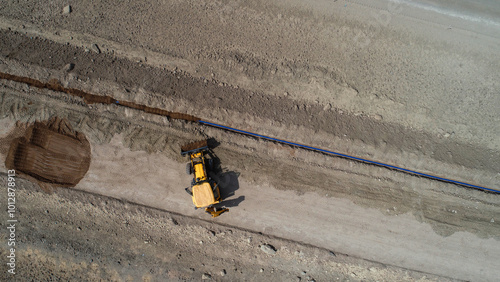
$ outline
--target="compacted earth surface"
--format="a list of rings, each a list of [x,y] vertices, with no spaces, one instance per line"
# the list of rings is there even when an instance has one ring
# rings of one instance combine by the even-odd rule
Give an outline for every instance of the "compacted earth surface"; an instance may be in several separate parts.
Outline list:
[[[394,170],[263,140],[184,120],[173,119],[114,104],[93,103],[70,94],[0,78],[0,145],[1,199],[2,277],[14,280],[178,280],[325,281],[346,280],[353,281],[454,280],[495,281],[500,275],[500,194],[421,177]],[[44,3],[37,1],[9,1],[0,5],[0,72],[141,105],[192,115],[202,120],[406,168],[500,191],[500,71],[500,21],[498,4],[485,0],[471,4],[464,1],[264,1],[122,1],[119,5],[108,0],[70,2],[57,0]],[[75,186],[49,184],[19,172],[9,179],[9,148],[37,121],[47,121],[61,117],[91,145],[89,170]],[[185,171],[186,158],[179,154],[182,144],[209,138],[218,166],[212,177],[220,184],[223,204],[231,210],[216,218],[194,209],[190,197],[184,190],[192,181]],[[15,242],[15,274],[9,273],[8,257],[12,252],[9,242]],[[15,206],[9,203],[8,187],[15,182]],[[14,217],[16,229],[10,228]]]

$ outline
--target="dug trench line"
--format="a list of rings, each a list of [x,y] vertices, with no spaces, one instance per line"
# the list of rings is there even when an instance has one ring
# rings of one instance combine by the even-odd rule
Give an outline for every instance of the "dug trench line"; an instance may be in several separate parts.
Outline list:
[[[201,118],[187,114],[167,111],[165,110],[127,101],[120,101],[108,96],[97,95],[88,93],[79,89],[62,87],[57,80],[51,80],[46,83],[40,81],[32,78],[19,76],[6,73],[0,72],[0,79],[8,80],[25,84],[42,89],[47,89],[58,92],[62,92],[74,96],[80,97],[88,104],[113,104],[138,110],[149,113],[166,117],[172,119],[184,120],[190,122],[194,122],[199,124],[216,128],[243,135],[266,140],[285,145],[334,156],[352,160],[359,162],[378,166],[397,171],[438,181],[450,183],[461,186],[500,194],[500,190],[498,190],[482,186],[455,180],[431,174],[424,173],[389,164],[336,152],[302,144],[276,138],[234,128],[223,125],[202,120]]]

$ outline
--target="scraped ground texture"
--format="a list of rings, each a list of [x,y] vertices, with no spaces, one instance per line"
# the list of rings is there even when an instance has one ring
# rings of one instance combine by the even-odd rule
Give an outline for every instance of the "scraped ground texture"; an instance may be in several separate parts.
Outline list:
[[[89,170],[66,182],[71,189],[46,186],[29,177],[18,174],[18,280],[79,279],[92,272],[91,280],[275,280],[358,281],[443,280],[447,279],[494,281],[500,274],[496,262],[500,261],[500,196],[421,177],[247,137],[198,124],[199,119],[374,160],[500,190],[500,73],[498,5],[490,1],[466,2],[363,1],[152,1],[80,1],[72,3],[57,0],[42,3],[38,1],[8,2],[0,5],[0,72],[13,75],[0,80],[0,162],[4,184],[10,145],[37,122],[63,118],[90,143]],[[184,173],[186,159],[180,155],[181,145],[212,137],[221,170],[214,178],[220,183],[222,198],[231,211],[215,219],[193,209],[190,196],[183,191],[192,180]],[[2,213],[2,235],[6,236],[6,213]],[[172,114],[189,117],[189,121],[176,120]],[[26,77],[32,80],[17,80],[12,77]]]
[[[6,167],[11,170],[17,170],[33,177],[43,182],[66,185],[71,187],[76,185],[84,176],[88,170],[90,165],[90,145],[83,134],[74,131],[68,121],[55,117],[49,121],[41,122],[37,122],[26,130],[25,136],[20,138],[15,139],[11,142],[6,161]]]

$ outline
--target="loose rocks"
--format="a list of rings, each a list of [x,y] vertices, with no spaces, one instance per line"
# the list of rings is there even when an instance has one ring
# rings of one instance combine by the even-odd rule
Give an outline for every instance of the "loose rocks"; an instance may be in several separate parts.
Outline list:
[[[63,14],[70,14],[72,11],[72,7],[69,5],[68,5],[64,7],[63,10]]]
[[[70,63],[68,64],[66,64],[63,69],[65,72],[68,72],[74,69],[75,65],[76,64]]]
[[[91,50],[97,53],[101,53],[101,51],[97,44],[96,45],[95,43],[91,45]]]
[[[268,254],[273,255],[277,252],[274,246],[267,244],[263,244],[265,245],[261,245],[260,248],[262,251]]]

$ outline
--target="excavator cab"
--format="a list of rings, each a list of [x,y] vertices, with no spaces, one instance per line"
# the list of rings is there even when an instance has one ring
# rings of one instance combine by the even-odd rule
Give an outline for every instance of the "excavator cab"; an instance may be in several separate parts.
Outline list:
[[[212,205],[220,203],[220,199],[219,190],[217,185],[212,185],[208,182],[204,182],[199,184],[195,184],[191,189],[192,197],[193,202],[196,208],[203,208]]]
[[[193,203],[196,208],[205,208],[205,211],[214,217],[218,216],[224,212],[228,211],[228,209],[217,209],[214,205],[221,202],[221,197],[218,184],[208,176],[208,170],[212,169],[212,160],[205,157],[209,149],[206,139],[202,141],[194,142],[181,147],[181,155],[189,155],[189,162],[186,166],[186,170],[188,174],[193,174],[193,178],[190,191],[187,187],[186,191],[191,194]]]

